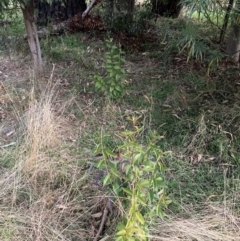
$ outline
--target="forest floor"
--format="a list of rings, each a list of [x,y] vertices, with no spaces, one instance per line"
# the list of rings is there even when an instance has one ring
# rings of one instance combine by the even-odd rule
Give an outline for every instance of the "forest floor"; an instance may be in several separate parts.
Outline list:
[[[129,128],[130,124],[127,117],[138,117],[138,125],[144,128],[143,135],[154,129],[164,137],[159,144],[159,149],[170,153],[161,159],[167,169],[165,176],[168,195],[172,200],[163,219],[156,219],[150,229],[151,240],[194,240],[201,241],[210,240],[219,241],[240,240],[240,178],[240,133],[239,120],[240,98],[239,67],[225,60],[209,70],[208,64],[195,60],[187,61],[187,54],[169,53],[160,40],[162,36],[157,39],[147,38],[137,51],[125,49],[126,91],[124,98],[114,101],[108,99],[95,90],[93,75],[104,71],[104,62],[103,53],[107,51],[104,34],[88,33],[78,33],[52,37],[41,41],[45,68],[44,74],[36,77],[31,68],[31,61],[25,42],[21,43],[21,53],[17,48],[10,54],[1,52],[0,59],[0,218],[0,241],[45,240],[93,240],[99,229],[103,214],[103,210],[108,201],[108,193],[99,183],[100,179],[92,164],[98,160],[95,151],[99,143],[104,142],[110,147],[115,147],[122,128]],[[100,237],[104,240],[114,240],[113,235],[120,212],[113,212],[107,219]],[[118,204],[114,203],[114,209],[119,210]]]

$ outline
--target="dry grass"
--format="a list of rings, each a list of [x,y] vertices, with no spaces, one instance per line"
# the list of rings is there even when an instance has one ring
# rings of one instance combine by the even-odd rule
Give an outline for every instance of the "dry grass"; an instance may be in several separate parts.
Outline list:
[[[39,98],[37,98],[33,87],[28,98],[29,101],[27,110],[24,114],[18,113],[19,119],[16,140],[16,145],[7,151],[15,158],[15,167],[1,171],[0,182],[0,241],[15,241],[32,240],[36,241],[45,240],[85,240],[94,236],[94,232],[91,228],[89,224],[90,213],[97,208],[96,200],[95,196],[99,193],[92,186],[91,189],[87,186],[87,174],[81,171],[85,162],[80,163],[76,160],[78,157],[71,154],[69,150],[72,148],[73,142],[66,142],[66,135],[72,135],[68,132],[69,124],[63,113],[65,105],[60,110],[56,111],[55,105],[57,93],[57,88],[49,84]]]
[[[55,115],[52,110],[53,106],[52,105],[53,100],[54,90],[51,90],[50,93],[45,94],[37,103],[34,97],[32,99],[32,103],[30,103],[30,107],[24,118],[25,122],[24,124],[26,129],[24,139],[23,146],[23,150],[25,147],[25,159],[23,163],[23,170],[25,173],[32,174],[36,172],[43,172],[45,165],[47,170],[49,170],[49,165],[50,163],[46,160],[45,156],[49,150],[53,150],[59,146],[61,141],[61,137],[59,131],[61,126],[61,122],[60,118]]]
[[[193,215],[193,210],[187,210],[189,218],[180,218],[176,217],[163,220],[160,220],[153,232],[154,233],[153,240],[170,241],[177,241],[181,240],[188,241],[226,241],[236,241],[240,240],[240,219],[238,214],[232,209],[225,206],[224,207],[216,203],[212,203],[212,204],[204,206],[202,211],[197,213],[198,214]]]

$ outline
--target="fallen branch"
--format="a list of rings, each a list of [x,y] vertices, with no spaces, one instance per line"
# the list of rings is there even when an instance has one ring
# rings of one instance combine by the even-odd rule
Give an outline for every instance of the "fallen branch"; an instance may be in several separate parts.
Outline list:
[[[100,226],[98,231],[94,239],[93,240],[93,241],[97,241],[103,230],[105,223],[106,223],[107,215],[109,211],[108,208],[109,210],[108,206],[110,205],[107,204],[104,209],[104,212],[102,217]],[[110,202],[110,201],[111,200],[107,201]]]
[[[101,1],[102,0],[98,1],[100,0],[95,0],[91,1],[91,2],[87,8],[82,14],[82,19],[84,19],[89,12],[95,5]]]

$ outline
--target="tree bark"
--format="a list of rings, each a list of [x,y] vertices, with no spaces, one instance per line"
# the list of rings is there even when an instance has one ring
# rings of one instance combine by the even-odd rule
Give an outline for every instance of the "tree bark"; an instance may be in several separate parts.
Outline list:
[[[127,7],[128,17],[131,22],[132,22],[134,18],[134,14],[135,0],[128,0],[127,3]]]
[[[179,16],[181,10],[181,6],[180,4],[181,0],[151,0],[152,6],[152,12],[161,16],[167,17],[176,18]]]
[[[227,27],[229,20],[230,14],[233,6],[234,0],[229,0],[228,6],[226,12],[224,19],[224,22],[221,30],[219,42],[221,44],[224,40],[225,35],[226,33]]]
[[[234,9],[231,11],[233,11],[232,24],[230,33],[227,45],[227,52],[232,58],[235,63],[240,62],[240,0],[236,0],[235,3]]]
[[[240,60],[240,24],[236,22],[234,23],[233,23],[232,27],[228,41],[227,48],[227,52],[232,58],[235,63],[239,62]],[[239,18],[240,20],[240,17]]]
[[[41,53],[40,45],[37,31],[36,26],[34,20],[34,11],[33,0],[30,0],[26,6],[21,8],[23,14],[25,27],[26,29],[27,34],[28,42],[32,56],[34,64],[35,71],[40,72],[42,72],[43,68]]]

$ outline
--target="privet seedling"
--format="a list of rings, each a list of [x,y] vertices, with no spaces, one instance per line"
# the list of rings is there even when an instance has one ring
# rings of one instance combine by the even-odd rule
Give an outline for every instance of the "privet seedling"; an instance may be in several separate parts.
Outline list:
[[[162,137],[157,135],[155,132],[151,132],[147,138],[147,143],[144,145],[138,142],[138,138],[142,129],[134,125],[134,130],[122,132],[120,136],[122,143],[118,148],[119,153],[117,158],[113,151],[100,144],[96,150],[102,152],[103,156],[96,167],[107,170],[107,173],[103,180],[103,185],[108,187],[110,193],[120,200],[125,211],[121,223],[119,223],[115,241],[143,241],[148,240],[148,228],[155,215],[164,216],[164,208],[171,202],[166,194],[163,176],[164,167],[161,158],[166,154],[156,144]]]
[[[107,50],[104,55],[105,59],[105,65],[106,75],[104,76],[96,75],[94,76],[96,89],[100,90],[101,91],[108,97],[115,99],[121,98],[124,92],[125,71],[122,66],[125,61],[121,55],[124,53],[113,43],[113,39],[106,40],[106,42]]]

